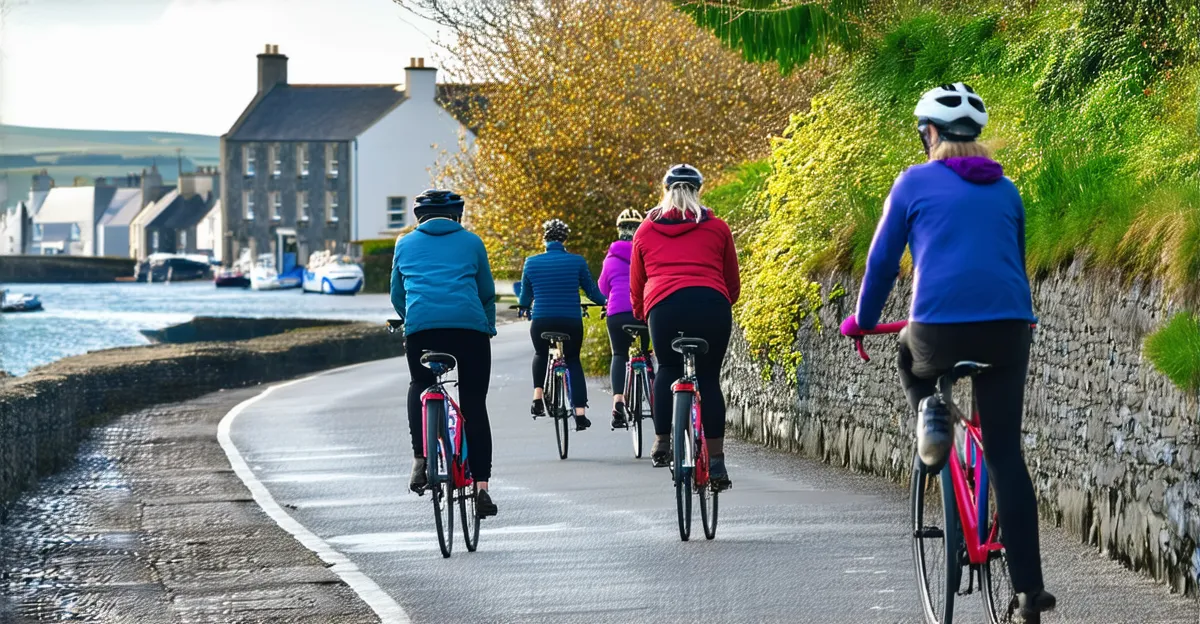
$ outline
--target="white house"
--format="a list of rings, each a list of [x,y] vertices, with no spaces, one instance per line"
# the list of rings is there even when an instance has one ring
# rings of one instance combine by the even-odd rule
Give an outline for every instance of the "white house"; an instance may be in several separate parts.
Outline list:
[[[196,226],[196,242],[197,252],[203,254],[210,253],[215,261],[222,261],[223,211],[220,200],[217,200],[212,208]]]

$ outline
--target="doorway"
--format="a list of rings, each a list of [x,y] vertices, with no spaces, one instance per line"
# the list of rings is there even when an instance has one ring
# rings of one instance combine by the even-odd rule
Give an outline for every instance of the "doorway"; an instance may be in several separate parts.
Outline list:
[[[277,242],[276,249],[276,261],[279,268],[279,274],[285,274],[295,269],[298,264],[298,248],[296,230],[281,228],[276,231],[276,238]]]

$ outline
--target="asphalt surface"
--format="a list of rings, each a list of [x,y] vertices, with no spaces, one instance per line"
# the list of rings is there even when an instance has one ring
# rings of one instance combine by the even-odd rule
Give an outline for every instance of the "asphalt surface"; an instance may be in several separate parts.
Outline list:
[[[572,435],[570,459],[558,460],[551,422],[528,417],[530,344],[525,324],[503,327],[493,343],[494,372],[489,403],[496,454],[491,488],[501,514],[484,521],[478,553],[467,553],[458,533],[453,558],[443,559],[438,550],[429,498],[406,493],[411,454],[403,405],[408,379],[404,360],[388,360],[333,372],[276,390],[242,411],[231,427],[231,439],[258,479],[292,518],[344,555],[400,605],[414,622],[727,622],[920,623],[911,559],[906,489],[793,456],[735,443],[727,445],[727,461],[735,487],[721,496],[720,526],[715,541],[703,541],[697,514],[691,543],[679,541],[670,473],[633,458],[628,433],[608,430],[608,394],[596,382],[591,385],[593,429]],[[1043,622],[1197,624],[1200,614],[1196,601],[1176,596],[1048,527],[1043,530],[1046,575],[1061,607]],[[959,599],[956,622],[983,622],[979,593]]]

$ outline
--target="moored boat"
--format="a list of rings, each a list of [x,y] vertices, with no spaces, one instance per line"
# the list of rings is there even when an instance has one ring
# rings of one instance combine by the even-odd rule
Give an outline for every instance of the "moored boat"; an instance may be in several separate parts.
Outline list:
[[[364,282],[363,269],[348,256],[333,254],[327,251],[315,252],[310,256],[308,266],[304,269],[302,289],[306,292],[329,294],[354,295],[363,289]]]
[[[6,291],[0,294],[0,312],[8,313],[41,311],[43,308],[42,303],[37,295],[16,293],[9,293]]]
[[[297,288],[302,285],[303,268],[296,268],[282,274],[276,270],[274,256],[270,254],[262,254],[250,273],[250,287],[254,290],[275,290]]]

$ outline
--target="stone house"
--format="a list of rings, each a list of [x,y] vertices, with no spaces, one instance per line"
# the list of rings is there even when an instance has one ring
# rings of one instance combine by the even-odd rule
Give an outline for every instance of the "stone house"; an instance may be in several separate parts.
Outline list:
[[[291,85],[287,78],[288,58],[270,44],[258,58],[257,94],[221,140],[223,257],[228,263],[248,247],[252,254],[276,253],[278,266],[286,270],[284,252],[295,253],[298,263],[306,263],[310,253],[320,250],[346,251],[352,241],[393,236],[413,221],[411,200],[431,184],[431,170],[447,155],[472,146],[475,135],[442,104],[446,97],[462,94],[461,84],[452,94],[449,85],[436,85],[436,68],[424,67],[424,59],[414,59],[405,70],[405,84],[345,85]]]

